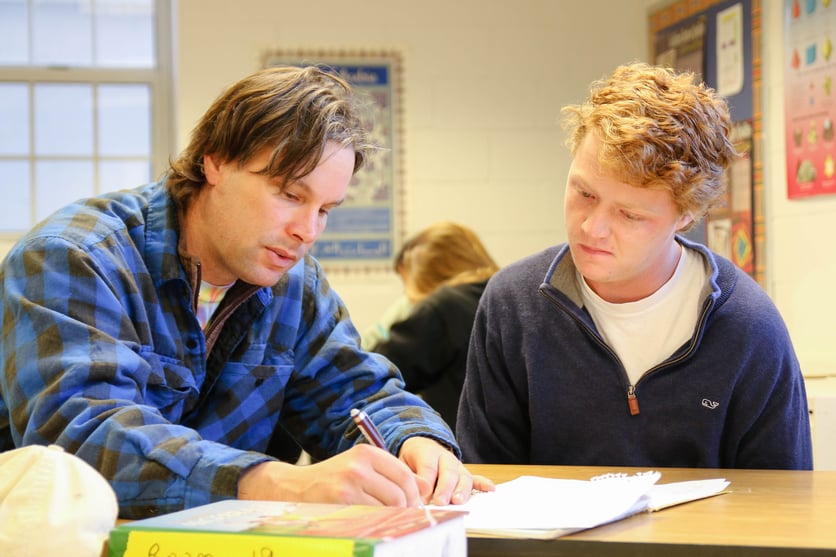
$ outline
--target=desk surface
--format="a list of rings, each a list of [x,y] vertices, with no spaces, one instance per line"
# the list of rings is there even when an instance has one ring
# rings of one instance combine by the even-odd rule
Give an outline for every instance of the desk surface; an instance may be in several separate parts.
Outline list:
[[[654,513],[644,513],[613,523],[551,541],[469,538],[469,557],[543,556],[548,555],[571,556],[702,556],[811,556],[836,555],[836,471],[800,472],[796,471],[736,470],[661,468],[661,483],[722,477],[730,480],[730,493],[673,507]],[[607,472],[634,472],[646,469],[610,467],[468,465],[471,472],[486,476],[499,483],[524,475],[584,479]]]

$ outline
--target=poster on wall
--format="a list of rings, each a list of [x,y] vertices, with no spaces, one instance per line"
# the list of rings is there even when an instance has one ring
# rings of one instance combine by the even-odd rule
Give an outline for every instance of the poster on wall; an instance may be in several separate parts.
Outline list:
[[[687,235],[690,239],[703,243],[732,261],[763,285],[765,275],[764,254],[763,187],[762,172],[758,170],[762,162],[756,159],[762,139],[761,124],[760,17],[754,17],[761,12],[760,0],[676,0],[649,14],[651,58],[655,63],[669,66],[677,70],[693,72],[727,99],[733,123],[732,138],[741,157],[728,168],[723,177],[725,189],[724,198]]]
[[[678,4],[672,5],[670,15],[678,14],[682,19],[666,18],[667,25],[658,28],[654,36],[655,62],[681,71],[692,72],[726,98],[741,95],[747,84],[744,31],[745,13],[741,2],[716,2],[704,9],[687,16]],[[706,245],[714,251],[726,257],[747,273],[755,275],[755,259],[752,152],[753,124],[749,113],[737,111],[731,118],[741,118],[733,123],[732,138],[741,157],[723,174],[724,197],[697,225],[685,234],[688,238]]]
[[[836,161],[834,157],[834,134],[833,125],[836,114],[834,79],[836,75],[836,58],[833,51],[836,39],[836,5],[832,2],[813,2],[806,0],[784,0],[786,46],[785,51],[785,91],[786,125],[785,137],[787,169],[787,197],[793,199],[836,193]]]
[[[743,89],[745,82],[743,43],[743,8],[741,3],[737,3],[717,13],[716,20],[716,46],[717,68],[716,89],[718,94],[727,97],[739,94]]]
[[[706,233],[708,247],[729,259],[748,274],[754,273],[754,243],[753,234],[754,226],[752,188],[752,121],[735,122],[731,137],[739,156],[725,172],[723,178],[725,189],[724,200],[717,206],[712,208],[705,219]]]
[[[330,212],[326,229],[313,246],[311,252],[329,272],[335,271],[354,272],[390,271],[395,249],[401,238],[402,208],[401,119],[401,57],[398,51],[275,49],[263,53],[262,67],[285,65],[301,66],[316,65],[345,79],[365,98],[366,109],[363,118],[374,144],[378,146],[364,166],[352,179],[343,204]]]
[[[681,71],[687,71],[702,76],[704,71],[705,16],[700,16],[682,25],[666,29],[657,33],[655,45],[657,51],[655,64],[669,67]]]

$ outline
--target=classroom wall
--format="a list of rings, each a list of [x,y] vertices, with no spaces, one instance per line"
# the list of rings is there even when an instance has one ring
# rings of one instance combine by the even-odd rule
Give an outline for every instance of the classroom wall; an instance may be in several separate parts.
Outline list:
[[[308,4],[259,0],[180,0],[178,16],[178,129],[180,146],[185,143],[189,130],[223,86],[258,68],[260,52],[277,47],[337,48],[399,48],[403,53],[406,214],[405,230],[408,235],[436,220],[453,219],[475,228],[500,264],[506,264],[563,239],[562,194],[569,158],[559,120],[560,106],[583,100],[588,84],[621,63],[646,57],[646,0],[597,0],[582,2],[564,0],[426,1],[370,0],[355,4],[321,0],[313,11]],[[395,272],[383,272],[370,276],[330,274],[329,278],[346,302],[359,329],[371,324],[402,289]]]
[[[836,375],[836,340],[834,336],[834,318],[836,312],[836,256],[833,241],[836,236],[836,196],[821,196],[799,200],[788,200],[786,194],[784,98],[784,25],[783,2],[776,0],[763,1],[765,102],[764,111],[766,213],[767,271],[767,290],[780,309],[789,327],[805,376]]]
[[[401,0],[368,0],[359,4],[322,0],[315,5],[267,0],[179,0],[176,10],[176,123],[179,148],[185,144],[191,127],[223,87],[257,68],[262,50],[278,47],[400,48],[404,54],[404,124],[406,183],[406,232],[413,232],[435,220],[456,219],[476,229],[501,265],[564,239],[561,202],[564,180],[569,161],[558,122],[559,107],[582,99],[588,83],[623,62],[647,57],[647,7],[660,5],[656,0],[602,0],[583,2],[564,0],[501,0],[487,4],[473,0],[408,2]],[[830,246],[836,234],[836,196],[789,201],[786,197],[784,152],[783,65],[783,16],[781,0],[762,1],[764,73],[764,135],[766,207],[766,288],[786,320],[806,375],[836,374],[836,344],[833,340],[833,317],[836,313],[836,251]],[[331,281],[345,300],[360,329],[372,323],[401,288],[393,272],[370,276],[330,275]],[[1,239],[0,257],[6,253],[13,240]]]

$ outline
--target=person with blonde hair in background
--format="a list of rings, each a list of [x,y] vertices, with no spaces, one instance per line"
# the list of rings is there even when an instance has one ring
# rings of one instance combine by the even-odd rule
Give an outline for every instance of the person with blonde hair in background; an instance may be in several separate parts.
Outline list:
[[[420,394],[429,405],[439,412],[447,423],[455,427],[458,404],[465,373],[467,349],[474,317],[479,300],[489,279],[499,268],[475,232],[469,228],[458,223],[445,221],[434,223],[405,242],[395,259],[395,270],[402,278],[406,296],[413,305],[409,315],[391,326],[388,338],[369,348],[391,360],[401,370],[407,390]]]

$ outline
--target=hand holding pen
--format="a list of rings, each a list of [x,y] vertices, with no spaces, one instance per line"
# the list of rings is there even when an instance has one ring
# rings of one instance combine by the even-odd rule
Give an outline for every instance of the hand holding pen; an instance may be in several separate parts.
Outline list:
[[[493,491],[495,487],[492,481],[482,476],[471,476],[452,453],[442,449],[438,457],[433,458],[429,461],[441,466],[449,467],[450,471],[442,475],[447,478],[444,482],[444,487],[439,481],[439,477],[442,473],[441,468],[434,468],[433,473],[436,479],[434,491],[429,478],[425,478],[416,473],[416,477],[421,490],[429,489],[431,497],[438,494],[439,489],[443,489],[447,493],[440,496],[436,504],[460,504],[465,502],[470,498],[471,488],[475,491]],[[370,444],[383,450],[387,450],[384,439],[379,430],[365,411],[355,408],[350,411],[352,420]],[[423,451],[419,450],[407,456],[404,460],[412,470],[424,469],[414,458]],[[435,442],[427,438],[414,437],[407,440],[402,447],[403,452],[409,443],[437,445]],[[450,474],[451,470],[455,470],[455,474]],[[451,477],[454,483],[450,483]]]
[[[356,408],[349,412],[355,424],[362,433],[368,442],[374,446],[386,450],[385,442],[380,432],[374,423],[364,411]],[[432,514],[421,503],[420,507],[424,508],[428,522],[431,524],[436,524],[436,521]],[[416,479],[420,481],[420,477],[416,475]]]
[[[464,503],[470,496],[472,488],[483,489],[487,486],[492,490],[492,484],[486,479],[471,475],[448,448],[429,437],[418,435],[407,438],[400,443],[397,456],[386,450],[385,440],[367,415],[359,410],[350,412],[352,419],[369,443],[358,444],[325,460],[307,465],[297,465],[271,460],[254,465],[243,472],[238,484],[238,498],[243,499],[331,502],[354,504],[379,504],[395,506],[418,506],[431,500],[436,505]]]

